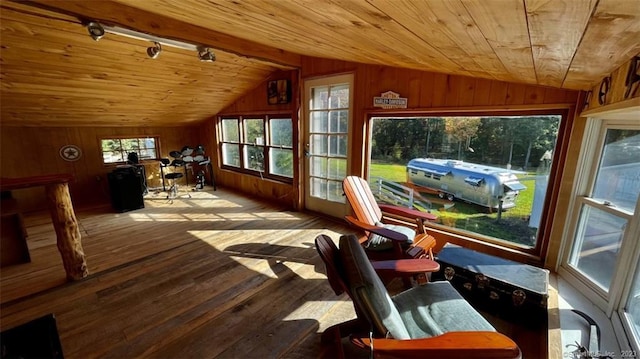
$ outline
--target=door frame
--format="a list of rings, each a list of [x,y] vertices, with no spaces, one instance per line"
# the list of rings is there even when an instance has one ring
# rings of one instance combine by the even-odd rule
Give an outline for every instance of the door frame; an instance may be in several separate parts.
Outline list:
[[[311,88],[321,86],[328,86],[349,83],[349,111],[347,129],[347,138],[346,171],[345,175],[349,175],[352,164],[352,150],[354,107],[354,84],[355,74],[350,72],[321,77],[316,77],[303,80],[302,91],[302,114],[300,144],[302,148],[302,170],[301,183],[303,188],[302,192],[303,206],[306,210],[322,213],[333,217],[342,218],[348,213],[349,207],[347,203],[340,203],[321,199],[311,196],[311,186],[309,182],[310,176],[310,165],[308,153],[310,144],[310,92]]]

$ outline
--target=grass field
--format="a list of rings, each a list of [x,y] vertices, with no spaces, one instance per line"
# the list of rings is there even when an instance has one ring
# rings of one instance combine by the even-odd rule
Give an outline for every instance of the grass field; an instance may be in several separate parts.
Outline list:
[[[528,226],[532,208],[535,182],[529,175],[519,175],[522,184],[528,188],[519,193],[515,207],[505,211],[504,210],[499,221],[497,211],[490,212],[488,208],[458,200],[454,201],[453,206],[447,201],[439,198],[434,194],[427,190],[420,192],[421,197],[430,202],[432,206],[428,209],[423,208],[437,215],[440,223],[448,226],[497,238],[503,240],[528,246],[534,246],[537,230]],[[406,166],[397,164],[371,163],[369,178],[378,177],[401,184],[406,182]]]

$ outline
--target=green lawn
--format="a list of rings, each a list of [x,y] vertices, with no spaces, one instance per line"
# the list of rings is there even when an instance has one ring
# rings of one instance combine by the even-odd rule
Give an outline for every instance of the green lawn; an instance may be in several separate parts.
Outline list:
[[[392,181],[401,183],[406,181],[406,166],[397,164],[372,163],[370,166],[370,172],[369,177],[380,177]]]
[[[528,219],[531,213],[535,183],[534,179],[527,179],[520,182],[528,188],[519,193],[515,207],[503,212],[499,221],[497,212],[495,210],[490,213],[488,208],[464,202],[456,199],[453,206],[446,209],[444,205],[449,203],[426,191],[420,193],[422,197],[432,203],[432,208],[422,210],[428,210],[438,216],[441,223],[446,225],[512,242],[531,246],[535,244],[536,229],[528,227]],[[372,163],[370,167],[370,177],[380,177],[395,182],[406,183],[406,166],[397,164]],[[527,175],[521,175],[520,178],[531,177]]]

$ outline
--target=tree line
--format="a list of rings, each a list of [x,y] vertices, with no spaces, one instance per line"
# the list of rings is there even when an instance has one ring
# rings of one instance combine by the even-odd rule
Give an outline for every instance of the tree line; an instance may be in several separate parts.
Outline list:
[[[373,161],[379,161],[404,164],[413,158],[426,157],[445,159],[453,159],[525,170],[536,168],[546,171],[550,163],[558,132],[560,116],[507,116],[503,117],[431,117],[409,118],[373,118],[371,156]]]

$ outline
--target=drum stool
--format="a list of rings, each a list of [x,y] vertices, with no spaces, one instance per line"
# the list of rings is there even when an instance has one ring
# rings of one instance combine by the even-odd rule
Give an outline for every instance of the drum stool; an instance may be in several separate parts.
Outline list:
[[[178,197],[178,188],[179,186],[176,180],[185,176],[181,173],[173,172],[174,173],[169,173],[164,176],[167,180],[169,180],[171,185],[169,189],[169,192],[166,198],[172,200]],[[190,193],[189,195],[188,193],[189,197],[191,197]]]

